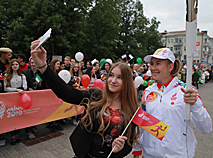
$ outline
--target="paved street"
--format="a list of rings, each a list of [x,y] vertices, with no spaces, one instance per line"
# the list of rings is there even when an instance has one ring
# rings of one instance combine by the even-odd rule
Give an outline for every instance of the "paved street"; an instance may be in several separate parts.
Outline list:
[[[74,155],[71,148],[69,141],[69,137],[73,130],[75,126],[70,124],[70,122],[69,122],[63,127],[65,128],[62,132],[64,135],[39,143],[38,144],[27,147],[22,143],[19,144],[14,146],[10,145],[9,139],[5,133],[2,138],[7,138],[6,145],[2,146],[0,146],[0,158],[60,158],[70,158]],[[202,134],[198,133],[195,129],[195,133],[198,141],[198,146],[196,152],[196,158],[213,158],[213,132],[207,135]],[[199,94],[200,94],[204,104],[211,116],[212,118],[213,116],[213,83],[209,83],[204,85],[200,85]],[[44,125],[42,125],[37,128],[42,132],[48,131]],[[21,132],[21,138],[25,140],[25,133],[23,129]],[[132,156],[130,153],[127,157],[127,158],[131,158]]]

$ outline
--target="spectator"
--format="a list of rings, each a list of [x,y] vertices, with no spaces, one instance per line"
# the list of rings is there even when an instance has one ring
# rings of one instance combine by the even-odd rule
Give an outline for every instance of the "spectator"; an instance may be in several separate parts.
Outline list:
[[[90,66],[87,70],[85,74],[87,74],[90,78],[90,82],[89,87],[94,87],[94,82],[97,78],[96,73],[95,75],[96,69],[94,66]]]
[[[74,63],[75,65],[75,59],[71,59],[71,63],[70,61],[71,66],[71,68]]]
[[[65,65],[64,62],[60,62],[60,68],[59,69],[60,71],[65,69]],[[69,71],[69,70],[68,69],[68,71]]]
[[[6,78],[4,80],[5,91],[8,92],[24,92],[22,91],[27,90],[27,83],[25,75],[21,72],[20,65],[17,59],[12,59],[10,62],[8,67],[6,71]]]
[[[90,65],[91,67],[92,65],[91,61],[87,61],[85,69],[83,70],[83,74],[85,74],[88,67],[89,69]]]
[[[194,66],[193,68],[192,81],[192,85],[196,87],[198,90],[199,86],[198,88],[199,75]]]
[[[71,58],[68,56],[67,55],[64,59],[64,66],[65,68],[63,69],[70,71],[71,65]]]
[[[35,64],[33,59],[31,58],[29,59],[30,69],[28,69],[24,71],[23,70],[23,74],[26,76],[27,84],[27,89],[30,91],[34,90],[38,90],[45,89],[46,88],[44,83],[40,79],[41,74],[40,73],[37,68],[36,64]],[[29,139],[33,139],[35,138],[35,134],[39,133],[38,132],[38,128],[37,130],[36,126],[31,127],[25,128],[25,133],[26,131],[27,136]]]
[[[81,64],[79,65],[80,67],[82,73],[85,68],[84,61],[82,61],[78,64]]]
[[[0,75],[4,76],[5,74],[5,72],[8,66],[10,59],[12,56],[12,50],[9,48],[0,48]],[[3,93],[4,91],[4,84],[3,80],[4,79],[0,80],[0,93]]]
[[[46,88],[46,87],[44,83],[45,82],[40,81],[39,79],[41,75],[37,68],[36,64],[35,64],[33,59],[31,58],[29,59],[30,63],[30,69],[23,71],[23,73],[26,77],[27,83],[27,90],[31,91],[34,90],[41,90]]]
[[[74,88],[79,87],[80,87],[80,79],[82,75],[82,73],[80,67],[80,63],[77,63],[73,64],[73,65],[70,70],[71,75],[71,79],[72,85]],[[71,120],[74,125],[77,125],[81,118],[81,115],[79,115],[71,117]]]
[[[60,61],[57,59],[52,59],[50,63],[50,67],[57,75],[60,70]]]
[[[96,71],[95,72],[96,77],[97,79],[101,79],[100,70],[100,64],[97,60],[93,65],[94,66]]]
[[[23,90],[27,90],[27,83],[25,75],[21,73],[20,65],[17,59],[12,59],[10,62],[6,71],[6,78],[4,80],[4,87],[6,92],[18,92],[22,94],[25,91]],[[11,136],[11,145],[15,145],[16,143],[20,143],[19,132],[19,130],[15,130],[10,132]]]
[[[17,60],[19,61],[21,70],[23,73],[23,71],[28,69],[28,64],[26,62],[26,56],[25,55],[20,53],[20,54],[17,55]]]
[[[109,62],[105,62],[102,67],[100,72],[102,81],[105,81],[109,70],[111,67],[110,63]]]
[[[75,65],[74,63],[70,70],[71,78],[72,86],[75,87],[75,88],[80,86],[80,79],[82,75],[82,72],[80,68],[80,64],[79,63],[75,63]]]

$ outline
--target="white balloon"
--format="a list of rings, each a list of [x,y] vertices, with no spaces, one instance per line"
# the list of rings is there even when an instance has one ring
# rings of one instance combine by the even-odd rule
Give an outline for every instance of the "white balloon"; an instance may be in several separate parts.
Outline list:
[[[110,63],[110,66],[112,64],[112,60],[108,58],[107,60],[106,58],[106,62]]]
[[[83,53],[79,52],[78,51],[75,55],[75,59],[79,62],[83,60],[84,56]]]
[[[185,65],[182,67],[185,69],[187,69],[187,66]]]
[[[94,59],[91,61],[92,65],[99,60],[96,59]]]
[[[149,69],[146,73],[147,76],[151,77],[151,71]]]
[[[142,83],[143,85],[144,81],[142,77],[141,76],[137,76],[134,81],[135,85],[135,88],[138,88]]]
[[[69,71],[65,70],[61,70],[58,74],[58,75],[66,84],[70,82],[69,81],[71,80],[71,75]]]

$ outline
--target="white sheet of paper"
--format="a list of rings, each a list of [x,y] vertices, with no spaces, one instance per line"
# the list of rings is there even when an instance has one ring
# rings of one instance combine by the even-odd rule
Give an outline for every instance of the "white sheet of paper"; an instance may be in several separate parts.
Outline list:
[[[39,47],[49,39],[51,34],[52,28],[48,28],[50,29],[40,38],[40,43],[39,44],[34,50],[38,49]]]

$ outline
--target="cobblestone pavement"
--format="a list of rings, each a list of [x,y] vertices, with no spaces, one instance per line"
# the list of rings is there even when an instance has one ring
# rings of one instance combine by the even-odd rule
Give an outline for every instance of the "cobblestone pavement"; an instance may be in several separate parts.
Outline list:
[[[70,123],[70,122],[66,122],[68,123],[64,126],[64,130],[62,132],[64,135],[48,140],[38,144],[27,147],[22,143],[12,146],[10,143],[9,135],[5,134],[4,133],[3,138],[7,139],[6,143],[4,146],[0,146],[0,158],[70,158],[75,155],[74,154],[72,150],[71,146],[69,142],[69,137],[75,127],[75,126]],[[195,133],[198,143],[198,145],[196,151],[196,158],[213,158],[213,132],[207,135],[198,133],[195,129]],[[213,83],[207,83],[209,84],[200,85],[199,94],[200,94],[204,104],[213,119]],[[38,128],[40,132],[44,132],[49,130],[44,126],[46,125],[39,125]],[[25,133],[23,129],[21,132],[21,138],[25,140]],[[132,158],[132,154],[128,154],[127,158]]]

